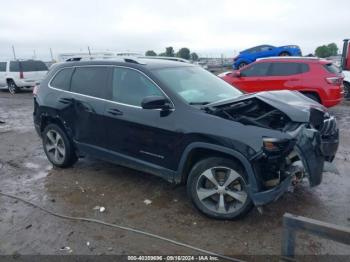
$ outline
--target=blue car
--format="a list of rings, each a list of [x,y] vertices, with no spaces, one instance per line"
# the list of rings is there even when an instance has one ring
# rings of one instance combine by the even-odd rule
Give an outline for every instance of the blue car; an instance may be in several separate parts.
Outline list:
[[[261,58],[275,56],[300,56],[302,55],[300,47],[296,45],[290,45],[278,47],[273,46],[269,45],[262,45],[254,47],[253,47],[240,52],[238,56],[234,58],[233,68],[235,69],[239,69],[255,61],[256,59]]]

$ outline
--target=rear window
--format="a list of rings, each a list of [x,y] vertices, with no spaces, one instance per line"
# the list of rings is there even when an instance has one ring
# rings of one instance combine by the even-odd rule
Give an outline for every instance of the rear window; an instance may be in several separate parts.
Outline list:
[[[10,71],[13,72],[20,72],[20,71],[24,72],[43,71],[47,71],[48,69],[44,62],[40,61],[11,61],[10,64]]]
[[[21,63],[20,61],[21,68],[23,72],[40,71],[47,71],[48,69],[46,65],[41,61],[22,61]]]
[[[309,67],[307,64],[301,63],[295,63],[277,62],[273,62],[269,74],[271,76],[285,76],[298,74],[307,72],[308,70],[309,72]]]
[[[110,68],[106,67],[77,67],[74,72],[72,77],[71,86],[71,91],[77,93],[94,97],[101,98],[106,98],[108,80],[109,76]]]
[[[5,72],[6,70],[6,62],[0,62],[0,72]]]
[[[335,65],[331,63],[327,64],[325,64],[324,67],[327,71],[334,74],[341,73],[341,69]]]
[[[64,90],[69,90],[72,73],[74,69],[72,68],[65,68],[58,72],[51,82],[50,84],[52,87]]]

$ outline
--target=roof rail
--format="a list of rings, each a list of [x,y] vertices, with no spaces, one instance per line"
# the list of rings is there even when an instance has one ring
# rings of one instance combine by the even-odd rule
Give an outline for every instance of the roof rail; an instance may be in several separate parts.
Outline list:
[[[293,56],[274,56],[276,57],[271,57],[259,58],[255,60],[258,61],[264,60],[281,59],[296,59],[294,60],[302,59],[317,60],[321,59],[317,57],[309,57]]]
[[[182,58],[177,57],[173,57],[159,56],[141,56],[137,58],[146,59],[156,59],[163,60],[174,61],[179,62],[190,63],[190,61]]]
[[[73,57],[66,60],[66,62],[80,61],[84,61],[101,60],[111,60],[119,62],[125,62],[139,64],[146,64],[141,62],[137,59],[138,58],[128,56],[124,57],[120,56],[110,57],[100,58],[102,57],[96,57],[90,56],[92,57]]]

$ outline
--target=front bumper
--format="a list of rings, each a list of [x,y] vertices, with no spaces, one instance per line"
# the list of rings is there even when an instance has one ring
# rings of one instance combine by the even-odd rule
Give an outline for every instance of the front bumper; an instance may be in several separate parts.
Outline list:
[[[339,132],[336,121],[334,117],[326,118],[319,130],[302,126],[292,134],[297,141],[294,149],[298,154],[302,162],[311,187],[319,185],[322,181],[324,162],[333,160],[337,151],[339,143]],[[250,192],[250,196],[255,205],[259,206],[267,204],[276,200],[287,191],[293,179],[292,175],[286,177],[276,186],[268,190],[256,192]]]

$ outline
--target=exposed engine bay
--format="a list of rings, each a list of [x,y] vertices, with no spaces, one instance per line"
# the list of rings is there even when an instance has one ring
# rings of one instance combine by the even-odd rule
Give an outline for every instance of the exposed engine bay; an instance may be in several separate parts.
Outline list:
[[[210,113],[227,119],[239,122],[246,125],[251,125],[283,131],[291,130],[291,128],[296,127],[288,116],[279,110],[264,102],[256,98],[253,98],[226,105],[215,107]]]

